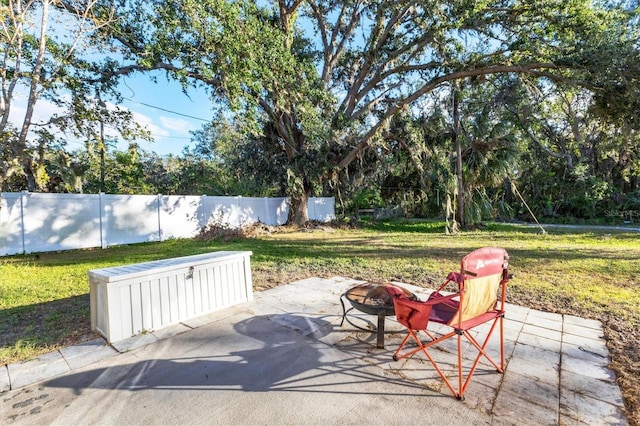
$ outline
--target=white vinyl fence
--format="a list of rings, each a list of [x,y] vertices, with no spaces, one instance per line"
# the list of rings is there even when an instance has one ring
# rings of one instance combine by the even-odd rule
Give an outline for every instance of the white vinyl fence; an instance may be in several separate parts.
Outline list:
[[[234,227],[260,222],[270,225],[283,225],[288,217],[289,206],[287,198],[271,198],[196,196],[85,194],[20,193],[0,193],[0,256],[16,254],[100,247],[141,242],[162,241],[174,238],[190,238],[196,236],[201,229],[211,221]],[[335,219],[335,202],[333,198],[310,198],[309,203],[309,219],[325,222]]]

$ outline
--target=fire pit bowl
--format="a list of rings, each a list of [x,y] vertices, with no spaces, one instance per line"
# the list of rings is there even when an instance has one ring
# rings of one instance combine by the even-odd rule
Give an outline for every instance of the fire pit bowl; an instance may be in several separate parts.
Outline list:
[[[387,291],[387,287],[394,287],[399,289],[405,293],[410,300],[417,300],[416,296],[407,290],[397,285],[387,284],[367,283],[355,286],[346,291],[340,298],[343,310],[342,326],[345,320],[358,329],[365,331],[377,331],[377,348],[384,348],[384,329],[385,317],[395,315],[395,311],[393,302],[393,298]],[[372,315],[377,315],[377,329],[372,326],[367,329],[354,324],[347,315],[353,309]],[[352,307],[346,310],[342,297],[347,299]]]
[[[410,299],[415,300],[417,296],[403,288],[395,285],[387,284],[378,284],[368,283],[352,287],[344,293],[344,297],[349,301],[353,308],[365,313],[373,315],[377,315],[381,309],[384,309],[384,314],[387,316],[395,315],[393,297],[387,292],[386,287],[389,286],[398,288],[404,292]]]

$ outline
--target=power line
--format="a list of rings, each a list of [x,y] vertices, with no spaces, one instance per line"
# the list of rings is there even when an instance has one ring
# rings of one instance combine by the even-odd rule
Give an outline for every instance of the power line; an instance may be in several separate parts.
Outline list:
[[[136,101],[132,99],[124,97],[122,98],[131,102],[151,108],[156,109],[173,114],[205,122],[209,122],[212,120],[208,120],[201,118],[192,116],[167,109],[142,102]]]
[[[189,137],[173,136],[164,136],[155,134],[151,134],[152,137],[160,139],[175,139],[186,140],[190,140],[193,138]]]
[[[155,139],[172,139],[187,140],[191,141],[193,137],[181,136],[161,135],[157,134],[151,133],[149,135]],[[117,127],[107,124],[105,124],[105,128],[106,127],[113,130],[118,130]],[[114,135],[109,135],[110,137],[114,137]]]

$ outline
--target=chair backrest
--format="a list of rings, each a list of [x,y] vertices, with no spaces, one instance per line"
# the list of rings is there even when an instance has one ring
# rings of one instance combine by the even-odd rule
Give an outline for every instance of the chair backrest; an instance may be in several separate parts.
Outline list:
[[[464,290],[461,300],[460,313],[452,319],[451,324],[468,320],[496,308],[499,286],[502,281],[507,279],[507,273],[509,257],[505,249],[494,247],[485,247],[471,252],[462,259],[460,275],[464,281],[460,284]]]

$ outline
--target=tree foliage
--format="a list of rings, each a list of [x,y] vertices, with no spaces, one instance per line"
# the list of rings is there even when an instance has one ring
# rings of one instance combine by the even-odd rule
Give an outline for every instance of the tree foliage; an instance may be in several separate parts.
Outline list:
[[[113,79],[103,79],[102,66],[88,58],[105,48],[97,33],[114,22],[114,8],[100,6],[96,0],[80,1],[66,1],[54,0],[32,1],[10,0],[0,4],[2,15],[0,22],[0,86],[2,91],[0,102],[0,141],[3,147],[0,165],[0,181],[2,185],[16,173],[15,180],[25,179],[28,191],[45,190],[55,184],[57,177],[48,176],[46,150],[55,151],[63,137],[99,139],[96,122],[108,122],[125,140],[147,136],[134,122],[130,112],[114,105],[108,106],[99,99],[101,95],[120,99]],[[42,106],[47,101],[54,111],[46,115]]]

